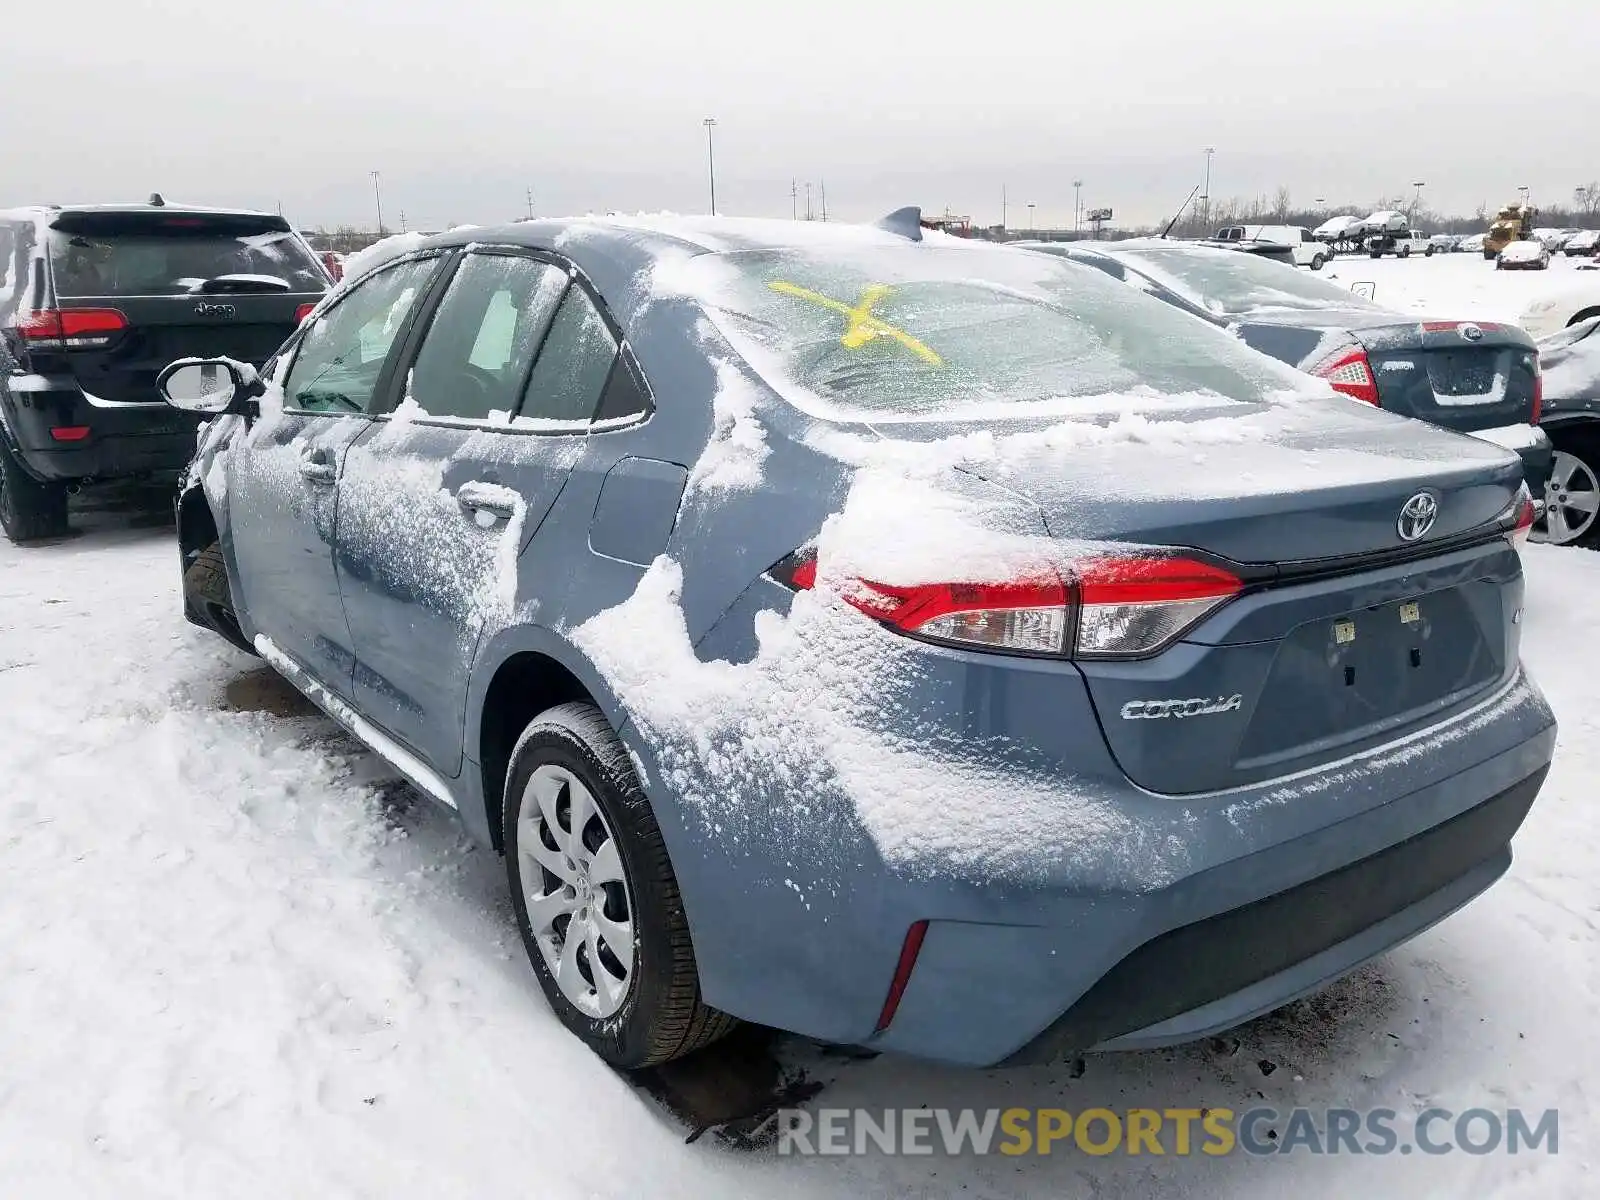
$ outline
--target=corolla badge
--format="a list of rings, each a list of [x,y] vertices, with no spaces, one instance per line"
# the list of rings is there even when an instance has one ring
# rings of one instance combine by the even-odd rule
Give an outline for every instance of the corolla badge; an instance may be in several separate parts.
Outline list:
[[[1229,696],[1203,697],[1184,699],[1165,699],[1127,702],[1121,707],[1120,714],[1124,720],[1178,718],[1225,713],[1239,710],[1242,706],[1242,693]]]
[[[1397,532],[1403,542],[1414,542],[1426,535],[1434,525],[1438,514],[1438,503],[1429,492],[1419,492],[1409,498],[1402,507],[1397,522]]]

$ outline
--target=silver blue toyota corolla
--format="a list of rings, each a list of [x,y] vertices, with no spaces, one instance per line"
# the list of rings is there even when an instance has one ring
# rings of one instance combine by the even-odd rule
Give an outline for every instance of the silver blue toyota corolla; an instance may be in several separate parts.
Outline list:
[[[563,1022],[610,1063],[632,1067],[683,1056],[747,1020],[828,1040],[977,1065],[1178,1042],[1227,1028],[1317,988],[1447,916],[1501,876],[1553,754],[1554,717],[1518,661],[1524,587],[1518,551],[1535,515],[1514,454],[1361,404],[1089,266],[928,233],[906,211],[876,226],[647,217],[542,221],[394,242],[366,256],[261,370],[226,360],[182,360],[163,373],[170,402],[210,416],[178,503],[187,616],[264,659],[503,856],[532,971]]]

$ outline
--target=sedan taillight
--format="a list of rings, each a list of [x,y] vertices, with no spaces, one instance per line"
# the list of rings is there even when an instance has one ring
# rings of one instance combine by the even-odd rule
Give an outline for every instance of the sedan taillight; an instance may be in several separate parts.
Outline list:
[[[1379,402],[1378,392],[1369,357],[1364,349],[1357,348],[1333,358],[1312,370],[1315,375],[1326,380],[1334,389],[1364,402],[1377,406]]]
[[[1076,559],[1057,576],[1009,582],[890,585],[855,577],[837,585],[841,598],[862,612],[907,635],[941,643],[1004,652],[1091,658],[1141,657],[1164,648],[1242,590],[1242,580],[1223,567],[1179,554],[1161,553],[1143,556],[1109,555]],[[813,588],[818,580],[814,554],[800,551],[771,569],[774,578],[797,590]]]

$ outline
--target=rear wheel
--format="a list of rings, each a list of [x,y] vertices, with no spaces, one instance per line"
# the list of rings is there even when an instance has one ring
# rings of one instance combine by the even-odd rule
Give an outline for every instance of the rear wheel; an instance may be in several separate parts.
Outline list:
[[[1545,490],[1546,510],[1534,535],[1540,540],[1559,545],[1595,545],[1600,530],[1600,446],[1600,437],[1593,433],[1563,437],[1558,444],[1551,476]]]
[[[1426,257],[1433,257],[1436,248],[1430,244],[1425,248],[1424,255]]]
[[[209,627],[233,645],[252,654],[256,652],[243,633],[235,613],[223,554],[219,543],[213,543],[198,555],[185,571],[183,581],[185,601],[199,614]]]
[[[664,841],[626,750],[599,710],[589,703],[568,703],[546,711],[529,724],[513,752],[502,809],[507,871],[517,923],[540,984],[560,1021],[610,1065],[629,1070],[673,1060],[715,1041],[737,1026],[736,1019],[704,1005],[687,919]]]
[[[0,527],[12,542],[17,543],[64,536],[69,532],[67,487],[59,483],[41,483],[25,473],[4,441],[0,438]]]
[[[1411,247],[1408,245],[1402,245],[1398,251],[1398,256],[1402,258],[1408,258],[1411,253]]]
[[[1326,259],[1324,255],[1318,253],[1311,259],[1310,266],[1313,271],[1320,271],[1326,263]]]

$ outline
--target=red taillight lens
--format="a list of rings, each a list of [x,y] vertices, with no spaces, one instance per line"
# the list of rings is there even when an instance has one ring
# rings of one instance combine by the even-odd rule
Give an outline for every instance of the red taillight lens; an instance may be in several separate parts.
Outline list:
[[[1086,658],[1141,656],[1160,650],[1244,588],[1241,579],[1223,567],[1178,555],[1157,554],[1142,556],[1100,556],[1074,560],[1061,577],[998,583],[934,583],[899,587],[861,579],[848,580],[841,590],[843,600],[868,615],[908,635],[971,648]],[[815,555],[804,550],[781,561],[769,573],[780,582],[799,591],[815,587],[817,574]]]
[[[1375,406],[1379,404],[1378,392],[1367,353],[1362,349],[1356,349],[1332,359],[1315,369],[1314,374],[1326,380],[1336,390]]]
[[[90,436],[91,430],[88,426],[72,426],[70,427],[55,427],[50,430],[53,440],[60,442],[76,442],[85,440]]]
[[[1502,518],[1502,524],[1507,527],[1509,540],[1514,549],[1521,550],[1528,542],[1538,514],[1526,482],[1521,487],[1517,496]]]
[[[975,647],[1039,653],[1061,653],[1064,648],[1071,602],[1066,584],[1055,579],[1015,583],[981,584],[941,583],[900,588],[864,580],[852,581],[843,598],[854,607],[906,633]]]
[[[15,327],[30,349],[47,350],[98,348],[109,344],[114,336],[128,327],[124,313],[114,309],[78,309],[58,310],[48,309],[20,314]]]
[[[1536,363],[1534,376],[1532,410],[1530,420],[1531,425],[1539,425],[1542,416],[1543,394],[1543,383],[1542,368]]]
[[[297,326],[301,323],[316,309],[316,303],[305,303],[297,307],[295,315],[295,322]]]

